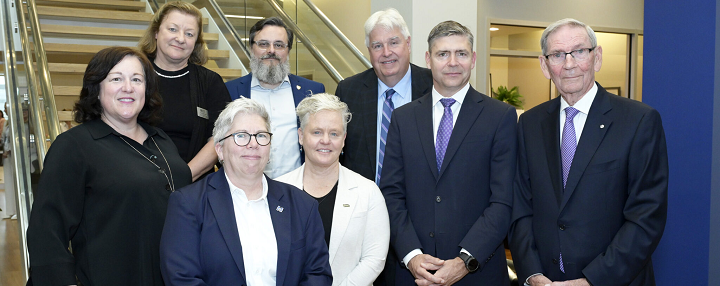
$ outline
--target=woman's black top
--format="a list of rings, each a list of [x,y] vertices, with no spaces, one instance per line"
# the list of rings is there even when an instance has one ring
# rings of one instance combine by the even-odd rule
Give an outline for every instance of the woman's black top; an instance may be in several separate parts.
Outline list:
[[[334,186],[330,192],[323,197],[315,198],[319,203],[318,209],[322,220],[325,232],[325,237],[326,243],[329,247],[332,226],[333,212],[337,194],[338,182],[336,182]]]
[[[73,285],[77,283],[76,278],[84,285],[163,285],[159,264],[159,244],[166,213],[167,204],[173,182],[176,190],[191,183],[190,169],[179,156],[174,144],[163,131],[140,122],[140,126],[147,132],[148,138],[141,144],[118,133],[104,122],[98,119],[84,123],[59,135],[47,153],[39,185],[34,194],[34,200],[27,236],[33,285]],[[162,173],[147,159],[152,159],[165,173],[167,177]],[[72,253],[67,249],[72,242]]]
[[[221,77],[216,73],[202,66],[191,64],[178,71],[166,71],[153,64],[159,79],[159,89],[163,99],[163,121],[157,126],[165,131],[175,144],[181,157],[186,163],[193,159],[211,137],[215,122],[220,113],[231,100],[230,95]]]

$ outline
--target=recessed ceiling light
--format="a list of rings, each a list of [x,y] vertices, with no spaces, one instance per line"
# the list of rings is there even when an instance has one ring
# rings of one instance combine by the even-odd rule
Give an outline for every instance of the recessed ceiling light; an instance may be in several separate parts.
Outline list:
[[[498,31],[499,29],[500,28],[492,27],[488,30],[493,31]]]

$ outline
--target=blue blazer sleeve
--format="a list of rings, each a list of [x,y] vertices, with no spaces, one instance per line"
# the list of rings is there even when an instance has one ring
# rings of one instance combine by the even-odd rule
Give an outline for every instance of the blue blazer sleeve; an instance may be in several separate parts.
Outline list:
[[[201,266],[199,249],[200,241],[200,233],[202,228],[201,221],[185,194],[180,191],[175,191],[169,198],[167,214],[160,245],[161,272],[164,280],[167,285],[207,285],[203,279],[203,271]]]

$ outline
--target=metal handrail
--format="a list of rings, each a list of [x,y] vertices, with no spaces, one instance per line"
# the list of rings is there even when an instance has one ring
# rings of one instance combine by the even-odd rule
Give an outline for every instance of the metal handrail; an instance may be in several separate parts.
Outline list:
[[[366,68],[372,68],[371,64],[368,60],[357,48],[334,24],[311,0],[303,0],[308,6],[322,21],[341,41],[362,63]]]
[[[32,66],[32,61],[31,50],[25,17],[21,6],[16,4],[16,9],[19,28],[20,38],[23,50],[22,54],[26,66],[25,71],[27,75],[29,99],[32,104],[28,111],[32,113],[32,122],[35,128],[39,167],[42,171],[45,154],[47,149],[44,140],[46,134],[42,124],[42,115],[40,107],[41,106],[37,89],[38,83],[38,79]],[[54,118],[48,113],[47,123],[50,130],[51,122],[58,122],[57,115]],[[38,51],[36,47],[36,58],[40,59],[46,55],[41,56],[37,54]],[[37,64],[39,70],[41,65],[39,60]],[[31,11],[28,7],[28,14],[33,15]],[[28,6],[30,6],[30,2],[35,2],[32,0],[28,0]],[[38,38],[34,38],[37,44]],[[58,134],[54,134],[53,140]],[[39,27],[32,27],[33,30]]]
[[[57,107],[55,101],[54,93],[52,89],[52,82],[50,76],[45,49],[40,30],[40,24],[38,19],[36,6],[34,0],[27,0],[27,13],[29,17],[32,33],[33,31],[33,41],[35,49],[35,53],[41,88],[42,88],[45,110],[47,117],[47,123],[51,143],[62,132],[58,118]],[[18,19],[24,18],[24,15],[20,9],[18,14]],[[38,99],[37,94],[33,100],[33,104],[40,103],[34,99]],[[44,141],[45,137],[43,137],[35,141]],[[26,61],[26,65],[31,65],[31,62]],[[18,10],[20,5],[16,5]],[[47,149],[42,148],[43,152]],[[21,28],[26,29],[24,25]]]
[[[2,10],[3,14],[1,18],[4,19],[3,27],[5,28],[3,46],[4,44],[3,55],[6,81],[5,81],[8,109],[7,109],[9,120],[8,128],[11,128],[11,137],[13,141],[12,158],[12,166],[5,166],[15,168],[15,176],[12,178],[5,178],[6,181],[14,181],[16,188],[15,190],[18,202],[17,209],[20,252],[23,263],[22,272],[26,282],[29,277],[29,255],[27,249],[26,231],[28,223],[29,213],[31,208],[32,200],[30,193],[30,153],[27,147],[24,143],[29,142],[29,138],[24,138],[26,133],[22,118],[22,105],[20,101],[18,84],[16,83],[17,78],[15,53],[13,41],[12,23],[10,15],[10,9],[11,1],[2,1],[5,5]],[[26,69],[31,68],[26,66]]]
[[[207,0],[219,16],[224,25],[228,28],[227,31],[231,34],[234,39],[239,45],[242,51],[249,60],[251,57],[250,51],[248,49],[242,42],[242,38],[238,33],[224,13],[218,3],[214,0]],[[247,74],[248,72],[243,65],[243,72]]]
[[[330,62],[329,62],[319,50],[297,25],[282,8],[276,0],[266,0],[274,10],[275,10],[285,23],[293,32],[304,44],[315,58],[334,80],[339,83],[343,78]]]

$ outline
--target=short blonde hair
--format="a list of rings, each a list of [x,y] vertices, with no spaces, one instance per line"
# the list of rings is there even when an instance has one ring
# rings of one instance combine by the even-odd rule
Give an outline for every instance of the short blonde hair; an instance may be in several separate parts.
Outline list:
[[[300,121],[300,128],[304,128],[308,123],[310,115],[315,114],[321,111],[325,110],[339,112],[343,120],[343,129],[345,133],[347,130],[347,124],[351,121],[352,115],[349,110],[347,104],[339,100],[337,96],[326,93],[318,93],[320,94],[315,94],[302,100],[298,105],[296,109],[296,113]]]
[[[138,44],[139,49],[149,58],[153,61],[156,57],[157,49],[157,44],[156,35],[159,31],[160,26],[167,17],[170,12],[174,11],[178,11],[185,14],[193,16],[197,19],[197,27],[198,25],[197,38],[193,50],[188,60],[189,64],[204,65],[208,60],[206,43],[204,41],[203,34],[202,15],[199,9],[193,5],[189,3],[178,1],[165,3],[154,16],[150,24]]]

